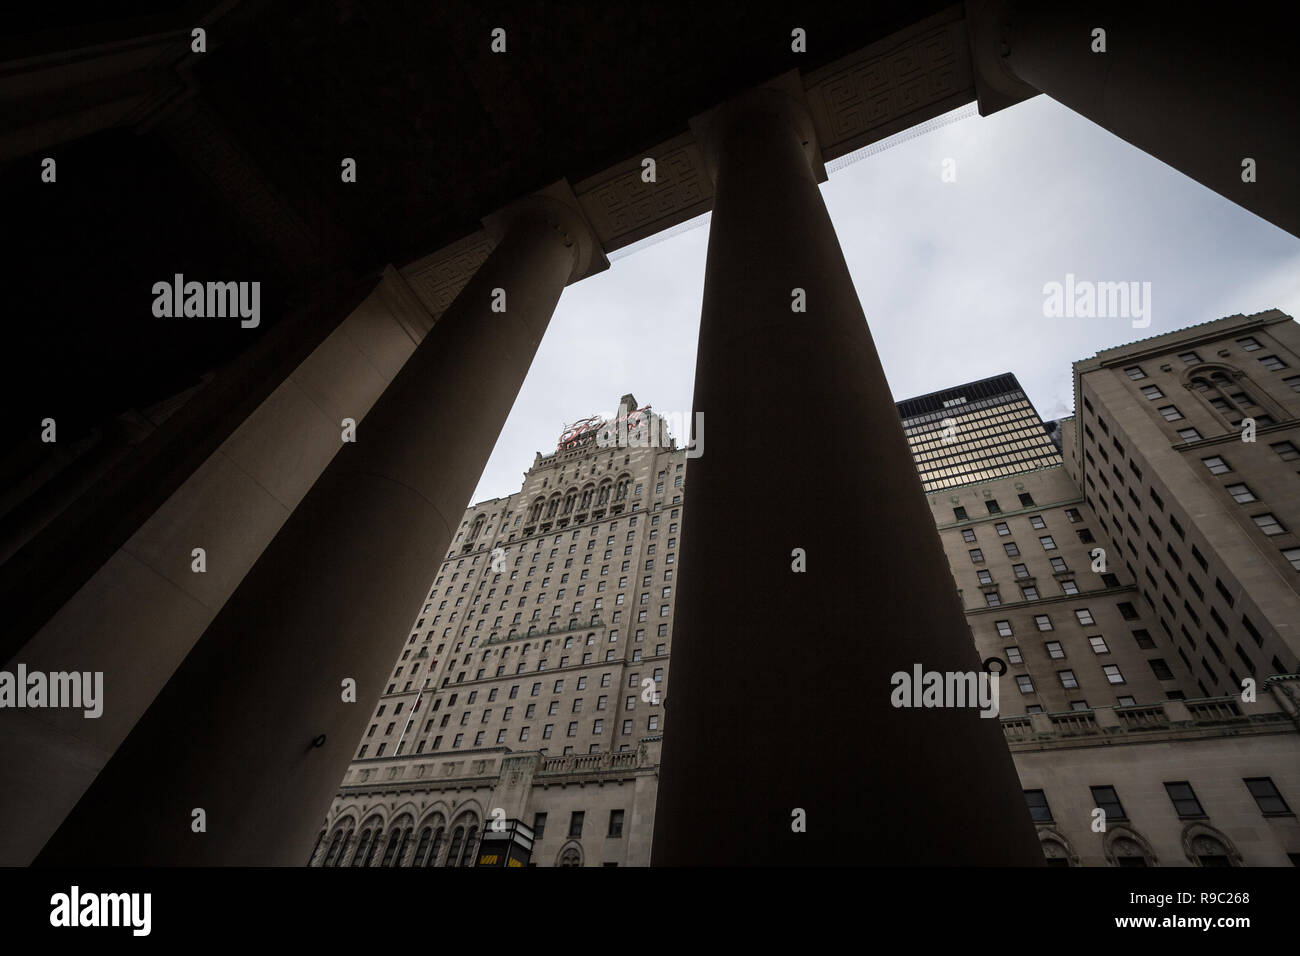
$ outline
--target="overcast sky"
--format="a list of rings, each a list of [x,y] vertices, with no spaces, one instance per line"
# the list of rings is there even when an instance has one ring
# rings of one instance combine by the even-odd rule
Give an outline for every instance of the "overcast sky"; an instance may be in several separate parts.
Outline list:
[[[1300,241],[1221,197],[1047,98],[1041,95],[987,118],[971,115],[863,158],[831,174],[823,192],[896,401],[1003,372],[1014,372],[1045,420],[1072,413],[1071,362],[1109,347],[1230,315],[1278,308],[1294,317],[1300,307]],[[706,216],[698,226],[616,258],[608,271],[567,288],[473,498],[474,502],[517,492],[536,452],[552,452],[564,425],[589,415],[612,413],[625,392],[663,413],[690,411],[708,232]],[[1086,280],[1151,282],[1151,324],[1138,330],[1128,318],[1044,318],[1044,284],[1064,281],[1067,273]],[[944,159],[954,159],[955,182],[943,182]]]

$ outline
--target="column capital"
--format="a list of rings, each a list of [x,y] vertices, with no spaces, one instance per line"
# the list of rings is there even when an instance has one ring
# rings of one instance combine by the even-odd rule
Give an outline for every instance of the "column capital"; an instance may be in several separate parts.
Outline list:
[[[573,266],[567,285],[608,269],[609,263],[598,235],[584,213],[569,183],[562,179],[538,191],[508,204],[482,220],[485,230],[494,245],[498,244],[508,231],[524,221],[542,222],[558,235],[566,247],[574,250]]]
[[[1016,4],[1015,0],[966,0],[966,23],[980,116],[986,116],[1039,94],[1038,90],[1021,80],[1007,64],[1006,56],[1009,52]]]
[[[794,135],[799,137],[816,182],[821,183],[828,179],[813,119],[807,103],[801,79],[798,70],[791,70],[762,85],[749,90],[690,119],[689,125],[701,150],[710,179],[716,184],[718,165],[718,151],[726,133],[736,123],[761,121],[761,117],[786,125]]]

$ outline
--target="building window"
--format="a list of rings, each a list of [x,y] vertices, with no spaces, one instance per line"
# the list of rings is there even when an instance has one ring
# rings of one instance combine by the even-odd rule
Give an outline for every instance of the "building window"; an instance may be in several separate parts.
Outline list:
[[[1237,503],[1249,503],[1257,500],[1256,497],[1245,483],[1234,483],[1226,486],[1226,489]]]
[[[610,811],[608,832],[607,836],[613,838],[618,838],[622,836],[625,810],[620,809]]]
[[[968,543],[972,543],[976,541],[976,535],[974,529],[967,528],[962,530],[962,537],[964,542]]]
[[[1000,637],[1012,636],[1013,632],[1010,622],[1006,620],[1000,620],[995,622],[998,634]]]
[[[1004,544],[1004,550],[1008,557],[1020,557],[1020,552],[1015,542],[1008,542]]]
[[[1244,336],[1235,340],[1241,347],[1243,351],[1251,352],[1262,349],[1261,344],[1252,336]]]
[[[1178,430],[1177,435],[1184,441],[1197,441],[1202,439],[1202,436],[1196,428],[1192,427],[1187,427]]]
[[[1061,643],[1058,641],[1049,641],[1045,643],[1045,648],[1050,658],[1055,659],[1061,659],[1066,656]]]
[[[1175,405],[1171,405],[1159,407],[1158,411],[1165,420],[1171,422],[1182,420],[1184,417]]]
[[[996,531],[999,536],[1006,536],[1010,535],[1010,530],[1009,525],[1005,522],[997,522],[994,526]]]
[[[1076,509],[1072,508],[1066,508],[1065,513],[1067,520],[1071,523],[1079,523],[1082,519],[1080,512]]]
[[[1201,359],[1197,352],[1193,351],[1181,353],[1177,356],[1185,365],[1190,366],[1196,365],[1201,363]]]
[[[995,591],[985,592],[986,606],[991,607],[997,607],[1001,604],[999,594]]]
[[[1284,549],[1281,552],[1283,556],[1291,565],[1295,570],[1300,571],[1300,547]]]
[[[967,520],[968,516],[965,507],[956,507],[953,509],[956,520]]]
[[[1190,784],[1184,780],[1180,782],[1165,782],[1164,786],[1180,818],[1198,818],[1206,816]]]
[[[1163,659],[1156,658],[1149,660],[1149,664],[1156,678],[1162,681],[1171,680],[1175,677],[1167,664]]]
[[[1277,355],[1268,355],[1257,360],[1267,369],[1273,371],[1284,369],[1288,367]]]
[[[1254,798],[1262,813],[1267,815],[1291,813],[1290,809],[1271,779],[1266,776],[1256,778],[1244,778],[1243,781]]]
[[[1156,400],[1164,397],[1163,393],[1156,385],[1148,385],[1141,389],[1141,394],[1149,400]]]
[[[1019,690],[1023,694],[1032,694],[1035,692],[1032,680],[1028,675],[1018,675],[1016,679]]]
[[[984,558],[982,549],[978,548],[975,548],[968,551],[972,563],[984,563]]]
[[[982,569],[977,571],[977,580],[980,585],[988,585],[992,584],[991,573],[987,570]]]
[[[1079,685],[1073,671],[1069,669],[1058,671],[1058,676],[1060,680],[1062,687],[1066,689],[1077,689]]]
[[[1095,806],[1103,810],[1107,820],[1127,820],[1126,814],[1118,796],[1117,792],[1113,786],[1094,786],[1090,788]]]
[[[1040,615],[1036,615],[1034,619],[1037,627],[1039,631],[1049,631],[1053,630],[1053,626],[1049,616],[1044,614]]]
[[[1029,518],[1031,525],[1034,529],[1044,529],[1046,526],[1045,522],[1041,515],[1034,515]]]
[[[1079,609],[1075,611],[1076,617],[1079,623],[1084,626],[1091,626],[1095,624],[1095,622],[1091,614],[1089,609]]]
[[[991,499],[986,502],[986,507],[989,514],[995,514],[1000,513],[1001,509],[998,503],[995,499]]]
[[[1143,369],[1139,366],[1132,366],[1124,369],[1125,374],[1132,380],[1136,381],[1146,378],[1147,376]]]
[[[1090,646],[1094,653],[1099,655],[1109,653],[1108,647],[1103,636],[1098,635],[1096,636],[1090,636],[1088,639]]]
[[[1288,441],[1277,442],[1269,446],[1282,461],[1291,461],[1300,458],[1300,450],[1292,443]]]
[[[572,811],[568,834],[569,838],[580,838],[582,835],[583,826],[585,818],[585,811]]]
[[[1231,471],[1231,468],[1221,456],[1212,456],[1201,459],[1211,474],[1223,474]]]
[[[1027,493],[1021,493],[1018,495],[1022,507],[1032,507],[1035,503],[1031,494]]]
[[[1052,814],[1043,790],[1026,790],[1024,793],[1031,817],[1034,822],[1041,822],[1048,823],[1053,822]]]
[[[1114,684],[1123,684],[1125,681],[1118,665],[1103,665],[1103,671],[1109,683]]]
[[[1039,536],[1040,543],[1045,551],[1055,550],[1057,546],[1052,536],[1050,534],[1045,536]]]
[[[1063,592],[1068,595],[1074,595],[1080,593],[1076,583],[1073,579],[1065,579],[1060,582]]]
[[[1017,646],[1009,646],[1004,649],[1009,663],[1017,665],[1023,664],[1023,659],[1020,650]]]
[[[1021,587],[1023,599],[1027,601],[1035,600],[1039,600],[1039,594],[1035,586],[1023,585]]]
[[[1265,535],[1271,536],[1285,533],[1286,530],[1272,513],[1267,513],[1253,516],[1252,519]]]

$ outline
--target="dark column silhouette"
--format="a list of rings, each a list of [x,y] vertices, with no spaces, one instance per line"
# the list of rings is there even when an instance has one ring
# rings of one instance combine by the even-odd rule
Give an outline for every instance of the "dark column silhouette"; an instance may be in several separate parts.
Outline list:
[[[346,443],[38,858],[37,864],[302,865],[389,675],[387,671],[429,583],[429,569],[443,561],[457,523],[476,485],[564,287],[592,247],[556,203],[510,215],[500,242],[358,426],[355,445]],[[192,810],[205,810],[207,833],[191,832]],[[342,681],[355,679],[357,703],[342,701]],[[506,312],[492,311],[495,289],[504,289]]]
[[[1295,122],[1300,99],[1293,32],[1243,11],[1240,15],[1202,16],[1190,13],[1185,6],[1140,3],[1064,4],[1050,0],[1023,0],[984,6],[991,30],[980,31],[986,42],[995,43],[1006,74],[1042,92],[1193,179],[1292,234],[1300,236],[1300,126]],[[1253,182],[1243,181],[1243,161],[1254,160]],[[1105,51],[1099,50],[1096,30],[1104,30]]]
[[[654,864],[1041,864],[1043,860],[999,724],[971,709],[894,709],[890,676],[920,663],[929,671],[975,671],[981,668],[878,356],[814,174],[815,136],[799,104],[782,92],[764,89],[730,103],[700,125],[716,188],[708,251],[694,400],[708,427],[702,457],[689,463],[679,566],[676,635],[666,697],[665,735],[653,852]],[[806,553],[806,572],[792,570],[794,548]],[[795,289],[806,295],[806,312],[792,311]],[[806,832],[793,832],[795,810],[806,813]]]

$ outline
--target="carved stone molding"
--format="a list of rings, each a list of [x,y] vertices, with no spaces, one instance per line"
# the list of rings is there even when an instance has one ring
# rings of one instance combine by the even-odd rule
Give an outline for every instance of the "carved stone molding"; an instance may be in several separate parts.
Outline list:
[[[595,176],[576,184],[573,191],[606,250],[613,251],[708,211],[712,203],[712,184],[705,170],[701,151],[691,135],[686,133],[646,151],[643,156],[631,158]],[[655,160],[655,182],[643,182],[643,161],[646,157]]]
[[[401,274],[432,315],[439,316],[445,311],[481,264],[486,260],[494,245],[485,231],[481,230],[410,264],[399,270]]]
[[[913,31],[906,31],[809,74],[805,79],[807,98],[825,160],[830,160],[896,133],[970,101],[975,95],[965,24],[961,19],[936,24],[932,18]]]

